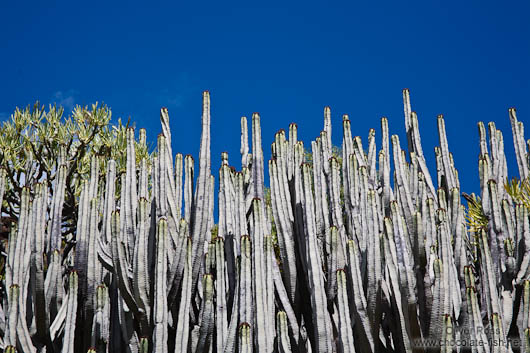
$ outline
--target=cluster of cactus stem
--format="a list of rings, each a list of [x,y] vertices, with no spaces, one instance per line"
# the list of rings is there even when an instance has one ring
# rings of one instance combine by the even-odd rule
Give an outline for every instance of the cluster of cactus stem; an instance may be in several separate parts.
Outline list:
[[[381,120],[381,147],[377,149],[375,129],[369,131],[366,150],[360,137],[353,136],[349,116],[343,116],[342,154],[339,159],[331,142],[331,117],[329,108],[324,109],[324,129],[311,145],[311,163],[307,162],[304,146],[297,138],[297,124],[276,133],[268,166],[270,188],[265,199],[265,170],[259,114],[252,114],[250,151],[247,118],[241,118],[241,171],[229,166],[228,153],[222,153],[218,185],[218,224],[214,226],[214,177],[211,172],[210,143],[210,96],[204,91],[198,177],[192,156],[173,155],[168,110],[161,109],[161,129],[155,153],[137,158],[139,149],[145,150],[145,130],[141,130],[137,141],[132,127],[126,130],[126,158],[122,172],[113,159],[102,164],[99,155],[91,155],[88,177],[76,181],[80,186],[75,233],[65,233],[62,221],[68,161],[60,158],[50,168],[57,172],[49,192],[47,176],[20,189],[18,219],[11,228],[6,253],[0,312],[0,347],[5,352],[301,352],[492,352],[530,351],[530,223],[528,206],[513,194],[516,186],[504,188],[508,175],[503,136],[493,123],[479,125],[480,156],[479,160],[480,196],[466,195],[472,213],[462,205],[459,178],[448,145],[443,116],[438,117],[439,146],[435,150],[437,173],[431,177],[421,145],[417,114],[411,110],[408,90],[403,91],[407,150],[403,149],[397,135],[390,136],[386,117]],[[514,108],[509,110],[520,180],[529,180],[530,164],[522,123],[517,120]],[[10,181],[4,168],[0,173],[0,201]]]

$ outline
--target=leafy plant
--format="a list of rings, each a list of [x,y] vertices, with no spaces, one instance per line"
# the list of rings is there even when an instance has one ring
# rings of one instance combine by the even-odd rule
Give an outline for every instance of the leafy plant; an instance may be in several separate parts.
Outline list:
[[[474,194],[468,195],[467,193],[463,193],[463,197],[467,200],[468,204],[468,209],[466,214],[466,218],[468,223],[469,230],[474,233],[478,234],[482,230],[487,230],[487,226],[489,221],[488,217],[484,213],[484,212],[480,198]]]
[[[526,178],[521,181],[514,177],[511,181],[507,180],[505,184],[505,189],[515,203],[521,204],[525,206],[526,208],[530,210],[530,178]]]
[[[37,101],[33,106],[15,110],[8,121],[4,122],[0,128],[0,165],[7,173],[8,182],[1,211],[15,220],[19,218],[20,194],[24,186],[30,187],[39,182],[46,182],[51,197],[56,189],[53,183],[57,182],[60,165],[66,165],[66,174],[63,216],[63,224],[67,229],[66,235],[74,230],[77,223],[77,209],[82,183],[90,176],[90,161],[94,156],[98,159],[101,181],[105,176],[107,161],[111,159],[116,161],[118,173],[125,173],[126,164],[126,131],[130,124],[130,120],[124,125],[119,118],[117,125],[110,125],[111,111],[106,105],[100,106],[96,103],[89,107],[76,106],[69,117],[64,117],[63,107],[50,106],[47,111]],[[140,140],[136,145],[137,164],[142,159],[149,156],[143,132],[143,144]]]

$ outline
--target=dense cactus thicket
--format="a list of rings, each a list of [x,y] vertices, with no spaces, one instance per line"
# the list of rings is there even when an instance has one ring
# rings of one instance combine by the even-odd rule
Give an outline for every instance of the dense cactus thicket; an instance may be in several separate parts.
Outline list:
[[[266,195],[260,116],[252,114],[250,151],[247,118],[241,118],[241,171],[230,166],[226,152],[221,157],[218,185],[218,224],[214,227],[214,182],[210,154],[210,96],[204,93],[198,174],[193,157],[172,153],[168,111],[161,109],[161,130],[154,153],[146,154],[145,131],[128,128],[123,138],[126,153],[121,162],[96,153],[90,154],[88,173],[70,173],[75,155],[64,152],[45,164],[49,171],[14,187],[7,168],[0,171],[0,197],[10,194],[3,207],[15,216],[5,247],[0,312],[0,345],[5,352],[389,352],[457,351],[488,352],[530,351],[530,217],[525,191],[515,184],[505,189],[508,174],[502,133],[491,122],[487,128],[479,122],[479,156],[480,196],[468,195],[469,213],[461,202],[460,184],[446,136],[444,118],[438,117],[439,146],[435,151],[437,171],[431,175],[422,149],[416,112],[411,111],[408,89],[403,91],[407,150],[396,135],[390,136],[386,118],[381,119],[380,148],[376,144],[376,132],[372,128],[364,145],[360,137],[352,135],[351,120],[343,116],[341,156],[332,147],[330,109],[324,109],[324,130],[309,146],[312,156],[309,164],[295,123],[275,135],[268,167],[270,187]],[[530,170],[522,123],[517,120],[514,108],[509,111],[520,179],[527,180]],[[68,227],[64,195],[75,198],[75,227]],[[33,168],[43,161],[30,158],[25,163]],[[80,194],[64,192],[77,185]]]

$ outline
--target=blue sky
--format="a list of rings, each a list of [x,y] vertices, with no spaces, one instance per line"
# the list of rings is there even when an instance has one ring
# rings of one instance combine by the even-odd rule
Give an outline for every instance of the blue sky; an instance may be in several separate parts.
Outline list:
[[[438,145],[436,116],[444,113],[450,148],[461,177],[462,191],[478,192],[478,121],[494,121],[504,134],[510,174],[518,176],[507,109],[515,105],[520,120],[530,128],[530,6],[527,1],[494,2],[486,1],[301,2],[197,2],[147,3],[87,2],[11,2],[0,4],[0,120],[6,119],[16,106],[24,106],[38,100],[45,104],[56,102],[68,107],[102,101],[111,107],[114,117],[131,117],[138,127],[145,127],[153,144],[159,131],[159,108],[167,105],[172,121],[174,151],[197,156],[200,136],[201,90],[210,90],[212,102],[212,167],[217,176],[221,151],[228,151],[231,163],[239,168],[240,116],[260,112],[262,119],[264,150],[268,159],[275,131],[294,121],[299,124],[299,136],[308,144],[322,129],[323,106],[331,105],[334,128],[333,142],[340,145],[342,138],[341,115],[349,114],[354,135],[360,135],[365,142],[370,127],[376,128],[379,143],[380,117],[389,117],[391,133],[398,133],[405,148],[401,90],[407,86],[411,91],[413,110],[418,112],[424,148],[434,175],[434,146]]]

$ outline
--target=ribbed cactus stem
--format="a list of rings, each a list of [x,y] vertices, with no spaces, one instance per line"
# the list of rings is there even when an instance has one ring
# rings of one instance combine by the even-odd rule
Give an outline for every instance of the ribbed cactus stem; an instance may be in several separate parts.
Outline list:
[[[242,167],[248,167],[249,160],[248,159],[249,148],[248,145],[248,130],[247,119],[245,116],[241,117],[241,145],[240,149],[241,157],[241,163]]]
[[[252,156],[253,158],[252,165],[253,191],[253,197],[258,198],[262,200],[264,199],[264,167],[262,145],[261,138],[261,134],[260,115],[257,113],[253,113],[252,118]]]
[[[254,321],[254,316],[252,284],[252,270],[251,243],[249,235],[243,235],[241,238],[241,249],[240,270],[239,313],[239,322],[241,323]]]
[[[186,155],[184,160],[185,168],[184,196],[184,203],[185,207],[184,218],[189,225],[191,218],[191,212],[193,203],[194,169],[194,161],[192,155]]]
[[[337,298],[339,315],[339,343],[343,352],[355,352],[354,339],[351,320],[350,317],[350,311],[347,290],[347,283],[345,271],[342,269],[336,271],[338,290]]]
[[[197,186],[195,190],[193,209],[191,211],[190,223],[193,242],[193,276],[194,288],[198,280],[201,260],[201,249],[207,236],[209,229],[209,209],[210,197],[213,197],[213,191],[210,185],[211,166],[210,157],[210,96],[208,91],[204,91],[203,96],[202,129],[200,149],[199,168],[199,173],[197,181]]]
[[[51,323],[56,317],[63,301],[64,292],[62,283],[61,272],[62,272],[61,265],[61,256],[58,250],[54,250],[48,261],[48,268],[45,281],[45,288],[46,306],[48,309]]]
[[[139,353],[148,353],[149,351],[149,342],[147,337],[141,337],[140,340],[139,349]]]
[[[140,198],[138,205],[138,222],[137,231],[135,242],[135,255],[133,261],[133,275],[135,279],[133,282],[133,289],[135,301],[138,305],[138,309],[146,318],[150,322],[151,312],[151,299],[150,293],[151,287],[149,261],[150,254],[149,241],[149,229],[150,223],[149,214],[151,206],[150,202],[144,198]],[[143,332],[140,334],[147,334],[147,332]],[[146,330],[147,326],[142,328]]]
[[[96,287],[96,312],[94,316],[92,327],[92,338],[91,345],[99,352],[105,351],[109,340],[109,314],[110,306],[108,294],[108,288],[103,284]]]
[[[12,284],[9,288],[7,319],[5,333],[4,338],[4,342],[6,346],[16,346],[17,332],[17,323],[19,318],[18,311],[18,304],[20,292],[20,288],[18,284]]]
[[[412,118],[411,114],[412,112],[410,98],[410,92],[408,88],[402,89],[404,111],[405,127],[407,138],[409,152],[413,153],[415,152],[414,148],[413,139],[412,134],[413,136]]]
[[[97,239],[99,236],[98,225],[99,221],[98,216],[98,202],[97,198],[93,198],[90,202],[88,229],[88,242],[86,268],[86,300],[83,306],[84,308],[83,319],[87,322],[92,322],[94,314],[97,308],[96,295],[96,289],[102,279],[100,275],[101,271],[101,264],[98,259],[97,250]],[[91,341],[91,336],[90,332],[85,333],[86,344]]]
[[[153,348],[155,352],[165,353],[168,349],[167,345],[168,335],[168,316],[166,280],[167,266],[168,225],[167,224],[167,219],[163,218],[158,221],[157,227],[156,244],[156,259],[154,275],[155,275],[154,282],[153,330]]]
[[[192,249],[191,238],[187,238],[186,245],[186,256],[185,260],[183,280],[180,304],[178,312],[175,345],[175,353],[186,351],[188,349],[189,331],[189,326],[190,322],[189,317],[189,313],[191,305],[192,283]]]
[[[426,162],[421,143],[421,139],[419,131],[419,124],[417,115],[415,111],[411,112],[412,136],[412,141],[414,148],[414,153],[416,154],[418,162],[420,169],[423,174],[431,197],[436,198],[436,194],[434,186],[432,180],[431,175],[427,167]]]
[[[183,156],[181,153],[177,153],[175,157],[175,168],[174,166],[175,173],[175,177],[176,209],[177,213],[175,217],[176,221],[179,221],[182,217],[182,213],[183,191],[183,177],[184,173],[183,164]]]
[[[276,322],[278,341],[278,351],[282,353],[289,353],[292,351],[290,342],[287,324],[287,314],[283,311],[279,311],[276,316]]]
[[[77,311],[78,303],[77,299],[78,295],[78,275],[76,271],[72,271],[69,276],[68,285],[69,285],[68,296],[67,313],[65,325],[65,331],[63,341],[63,347],[62,352],[74,352],[74,336]]]
[[[222,353],[225,342],[225,337],[227,337],[228,323],[227,300],[227,292],[225,286],[226,271],[225,264],[225,248],[224,239],[218,236],[215,241],[215,262],[216,276],[216,304],[215,308],[216,312],[215,317],[215,325],[217,341],[217,352]]]
[[[49,246],[47,249],[48,257],[51,257],[51,253],[55,250],[61,249],[62,234],[61,230],[62,216],[65,194],[67,167],[66,165],[59,165],[55,180],[54,191],[52,200],[51,211],[48,230],[50,239]]]
[[[254,198],[252,205],[252,221],[251,225],[252,247],[252,276],[254,280],[255,320],[255,330],[258,338],[256,344],[260,351],[268,352],[273,350],[273,341],[270,336],[270,328],[274,326],[274,312],[271,312],[271,308],[268,303],[273,296],[272,275],[269,256],[270,252],[266,251],[266,238],[265,217],[261,199]],[[269,266],[266,265],[269,261]]]
[[[510,108],[509,111],[510,120],[512,129],[513,141],[515,149],[517,162],[519,170],[519,175],[522,180],[528,178],[530,171],[528,167],[527,151],[524,139],[524,128],[522,122],[518,121],[515,108]]]
[[[238,341],[239,343],[238,351],[241,353],[249,353],[253,352],[252,335],[250,324],[243,322],[239,327]]]
[[[438,115],[438,128],[440,144],[440,149],[443,166],[443,174],[445,177],[447,184],[447,191],[454,187],[456,187],[456,180],[454,171],[450,162],[448,143],[443,115]]]
[[[34,281],[34,291],[33,295],[35,303],[35,321],[37,330],[37,334],[41,340],[46,341],[48,332],[47,331],[50,324],[49,320],[49,316],[46,310],[45,285],[44,261],[45,233],[45,228],[46,210],[48,195],[48,188],[43,185],[45,184],[37,183],[35,193],[34,206],[36,211],[34,217],[34,237],[31,243],[31,276]]]
[[[329,315],[326,309],[327,300],[324,285],[324,276],[322,270],[321,256],[317,246],[316,239],[313,196],[312,197],[310,178],[310,168],[308,164],[301,165],[303,179],[304,201],[303,205],[307,228],[306,229],[307,244],[306,253],[306,260],[310,269],[308,277],[308,282],[311,289],[311,300],[314,305],[312,316],[314,327],[314,336],[316,339],[316,348],[318,352],[323,352],[330,351],[331,347],[331,324]]]
[[[285,190],[289,187],[286,185],[282,188],[282,178],[281,173],[285,176],[285,171],[279,170],[277,160],[269,160],[269,172],[271,187],[271,198],[276,226],[278,241],[280,249],[280,255],[283,266],[283,276],[291,301],[295,300],[296,283],[297,279],[296,270],[296,259],[294,245],[293,230],[293,226],[289,218],[288,207],[290,210],[290,198],[285,194]]]
[[[129,264],[126,255],[126,249],[127,245],[124,236],[124,232],[121,228],[120,223],[120,212],[115,210],[112,214],[111,224],[112,242],[112,254],[113,266],[115,273],[118,278],[118,286],[120,290],[120,293],[128,307],[134,312],[139,313],[139,310],[133,296],[131,285],[129,279]]]
[[[373,333],[378,333],[378,326],[370,324],[370,320],[367,314],[367,305],[360,266],[361,261],[359,252],[355,243],[353,240],[349,240],[347,247],[348,270],[347,274],[352,287],[351,297],[353,297],[352,309],[354,318],[356,323],[354,327],[357,337],[359,337],[363,345],[370,348],[368,352],[374,352],[374,344]]]
[[[5,191],[6,191],[6,181],[7,173],[6,169],[2,168],[0,168],[0,204],[2,204]]]
[[[201,325],[199,331],[199,336],[196,350],[194,351],[197,353],[208,351],[211,344],[212,336],[214,329],[215,321],[214,319],[215,315],[213,306],[214,296],[213,292],[214,292],[213,278],[212,274],[205,274],[203,278],[203,300],[201,310]]]
[[[134,129],[130,127],[127,130],[127,153],[125,179],[124,189],[121,196],[124,202],[123,207],[121,209],[124,222],[124,235],[127,245],[127,252],[128,260],[131,261],[134,250],[135,228],[136,223],[138,196],[137,187],[136,156],[134,136]]]

